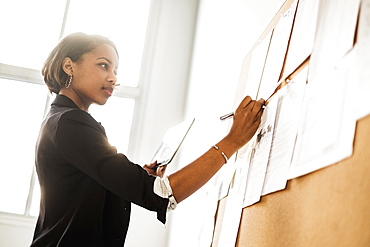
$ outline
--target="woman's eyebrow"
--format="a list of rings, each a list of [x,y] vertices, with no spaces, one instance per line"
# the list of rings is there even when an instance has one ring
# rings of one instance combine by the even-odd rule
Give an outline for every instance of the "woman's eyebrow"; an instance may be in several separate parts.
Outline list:
[[[98,58],[97,59],[97,60],[102,59],[106,60],[108,63],[112,64],[111,60],[107,59],[109,58],[104,57],[100,57]]]

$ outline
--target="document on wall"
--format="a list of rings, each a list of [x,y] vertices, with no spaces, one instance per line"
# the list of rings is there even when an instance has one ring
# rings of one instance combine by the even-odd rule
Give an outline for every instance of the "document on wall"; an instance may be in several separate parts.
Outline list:
[[[287,76],[293,72],[311,53],[313,48],[316,28],[317,15],[318,11],[319,0],[300,0],[298,4],[297,11],[295,18],[287,55],[284,67],[284,76]]]
[[[262,196],[276,191],[285,189],[291,161],[293,155],[298,128],[300,121],[299,117],[302,110],[303,101],[307,78],[308,66],[307,66],[295,76],[295,78],[285,86],[279,90],[277,111],[273,134],[271,147],[264,184],[262,192]]]
[[[259,201],[260,199],[264,183],[267,166],[271,145],[275,121],[277,107],[278,103],[278,99],[277,95],[274,95],[269,102],[263,113],[260,126],[259,126],[255,135],[250,142],[251,148],[252,148],[251,153],[250,164],[247,178],[246,189],[244,200],[243,207],[249,206]]]
[[[345,56],[351,57],[348,59],[353,59],[354,62],[348,60],[348,63],[352,63],[352,71],[350,76],[352,80],[351,85],[351,89],[353,92],[353,102],[357,102],[354,107],[357,120],[370,114],[370,72],[369,68],[370,60],[370,0],[362,0],[361,5],[358,28],[357,31],[357,43],[353,49],[350,53]]]
[[[370,0],[362,0],[361,2],[361,6],[360,11],[358,24],[357,35],[357,42],[361,42],[359,43],[366,42],[370,42]]]
[[[207,194],[206,197],[207,197],[205,201],[206,205],[202,208],[204,208],[202,216],[203,216],[201,229],[200,230],[198,237],[198,247],[208,247],[212,245],[212,242],[214,233],[215,225],[215,221],[218,203],[218,190],[213,189],[209,189]]]
[[[326,82],[317,78],[322,76],[320,75],[326,73],[327,68],[333,68],[334,64],[346,54],[353,46],[360,4],[360,0],[326,0],[321,2],[320,0],[314,46],[310,60],[310,68],[308,80],[308,84],[315,83],[322,83]],[[319,84],[318,87],[323,86]]]
[[[369,68],[370,60],[370,40],[356,44],[353,52],[354,62],[352,66],[352,72],[350,76],[351,80],[351,85],[353,93],[353,99],[356,119],[362,118],[370,114],[370,72]]]
[[[236,156],[234,153],[234,155],[230,157],[228,161],[220,170],[217,174],[217,183],[216,188],[218,192],[218,199],[220,200],[228,195],[231,181],[235,172],[236,167],[235,166],[235,160]]]
[[[261,80],[262,75],[265,65],[267,54],[271,39],[272,32],[269,32],[269,33],[264,39],[259,41],[255,48],[252,52],[250,64],[247,77],[246,85],[244,90],[245,94],[243,95],[249,95],[253,98],[256,99]]]
[[[286,54],[293,23],[295,12],[296,12],[297,2],[295,1],[292,5],[290,9],[285,12],[280,19],[277,24],[273,31],[265,65],[257,98],[262,98],[267,99],[275,90],[278,85]]]
[[[312,84],[308,83],[306,87],[303,115],[301,123],[298,131],[296,145],[289,174],[289,178],[298,177],[322,168],[340,161],[352,155],[354,134],[356,125],[356,121],[353,115],[353,106],[348,88],[351,85],[350,70],[328,69],[325,74]],[[317,86],[311,87],[314,85],[322,85],[318,90]]]
[[[243,149],[238,152],[238,156],[236,162],[237,167],[231,187],[227,198],[223,216],[221,229],[219,235],[218,246],[235,246],[239,227],[242,213],[244,197],[246,188],[246,185],[249,167],[250,155],[250,149],[248,143]]]
[[[347,76],[351,79],[348,86],[348,90],[351,95],[352,109],[354,116],[356,120],[360,119],[370,114],[370,70],[368,69],[370,62],[370,40],[363,40],[357,43],[340,61],[340,63],[335,67],[340,70],[348,69],[350,74]]]

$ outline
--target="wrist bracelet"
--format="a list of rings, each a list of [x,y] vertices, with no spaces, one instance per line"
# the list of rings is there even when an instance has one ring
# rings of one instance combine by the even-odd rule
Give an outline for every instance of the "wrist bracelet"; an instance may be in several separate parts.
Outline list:
[[[228,161],[228,158],[225,153],[221,151],[221,154],[225,160],[225,165]],[[211,146],[217,150],[219,150],[219,147],[215,145]]]

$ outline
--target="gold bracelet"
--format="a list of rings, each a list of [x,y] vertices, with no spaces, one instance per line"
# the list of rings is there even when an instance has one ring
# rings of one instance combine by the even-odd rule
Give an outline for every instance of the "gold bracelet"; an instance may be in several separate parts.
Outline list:
[[[228,158],[225,153],[221,151],[221,154],[225,160],[225,165],[228,161]],[[211,146],[217,150],[219,150],[219,147],[215,145]]]

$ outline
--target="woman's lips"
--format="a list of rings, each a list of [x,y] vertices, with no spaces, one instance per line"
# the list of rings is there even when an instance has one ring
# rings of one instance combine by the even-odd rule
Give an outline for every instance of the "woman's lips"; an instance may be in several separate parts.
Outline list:
[[[108,87],[104,87],[102,88],[104,92],[110,96],[112,96],[113,90],[113,89]]]

